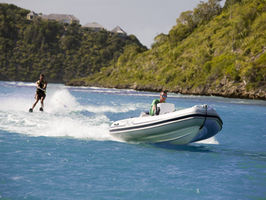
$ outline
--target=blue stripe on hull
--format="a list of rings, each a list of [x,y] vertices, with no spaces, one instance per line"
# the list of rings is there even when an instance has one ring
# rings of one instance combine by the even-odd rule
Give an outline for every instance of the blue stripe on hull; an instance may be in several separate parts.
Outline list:
[[[207,118],[205,122],[203,127],[199,130],[199,132],[196,136],[191,142],[194,142],[207,139],[214,136],[215,135],[222,129],[222,126],[217,119],[209,118]]]

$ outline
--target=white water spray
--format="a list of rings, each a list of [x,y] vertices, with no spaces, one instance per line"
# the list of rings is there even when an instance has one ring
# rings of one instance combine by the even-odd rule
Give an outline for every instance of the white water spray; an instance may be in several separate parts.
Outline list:
[[[88,110],[92,112],[97,109],[97,106],[82,106],[76,101],[75,97],[71,95],[67,89],[51,89],[49,92],[49,96],[45,102],[45,112],[38,111],[40,104],[37,105],[33,113],[29,113],[28,111],[35,99],[17,97],[15,94],[7,97],[1,97],[0,112],[0,129],[12,132],[26,134],[26,135],[35,136],[62,137],[69,137],[96,140],[116,140],[110,135],[108,130],[111,122],[103,113],[94,113],[94,115],[89,117],[82,115],[79,111]]]
[[[216,136],[209,138],[208,139],[196,142],[196,143],[205,144],[219,144],[218,140],[214,137]]]

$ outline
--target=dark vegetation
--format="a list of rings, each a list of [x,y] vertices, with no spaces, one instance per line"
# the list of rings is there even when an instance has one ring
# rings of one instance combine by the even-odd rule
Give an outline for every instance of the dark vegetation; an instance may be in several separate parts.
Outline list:
[[[115,62],[127,46],[135,46],[143,51],[147,49],[141,44],[136,37],[132,35],[128,36],[123,36],[106,31],[93,31],[87,28],[83,28],[78,24],[64,24],[49,20],[44,20],[37,18],[31,21],[26,19],[29,10],[22,9],[14,5],[0,4],[0,80],[8,80],[31,81],[36,80],[41,72],[46,74],[49,82],[65,82],[75,78],[84,77],[99,71],[103,67],[108,66]]]

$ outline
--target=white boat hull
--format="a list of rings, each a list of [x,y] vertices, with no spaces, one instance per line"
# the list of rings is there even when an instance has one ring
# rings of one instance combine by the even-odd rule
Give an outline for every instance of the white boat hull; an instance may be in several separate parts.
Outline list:
[[[216,112],[211,108],[209,108],[209,115],[208,113],[208,109],[201,106],[194,106],[194,107],[161,115],[155,116],[151,116],[134,118],[122,120],[115,122],[111,125],[110,132],[113,135],[127,141],[150,143],[163,143],[167,142],[173,144],[180,144],[178,145],[186,144],[204,139],[211,137],[219,132],[222,128],[222,122],[220,118]]]

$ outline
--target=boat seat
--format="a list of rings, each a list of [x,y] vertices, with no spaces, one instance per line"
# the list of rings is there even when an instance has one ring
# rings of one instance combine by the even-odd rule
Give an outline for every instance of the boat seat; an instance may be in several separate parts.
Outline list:
[[[165,114],[167,113],[174,112],[175,110],[175,105],[171,103],[159,103],[158,105],[157,103],[157,107],[159,110],[159,115]]]

